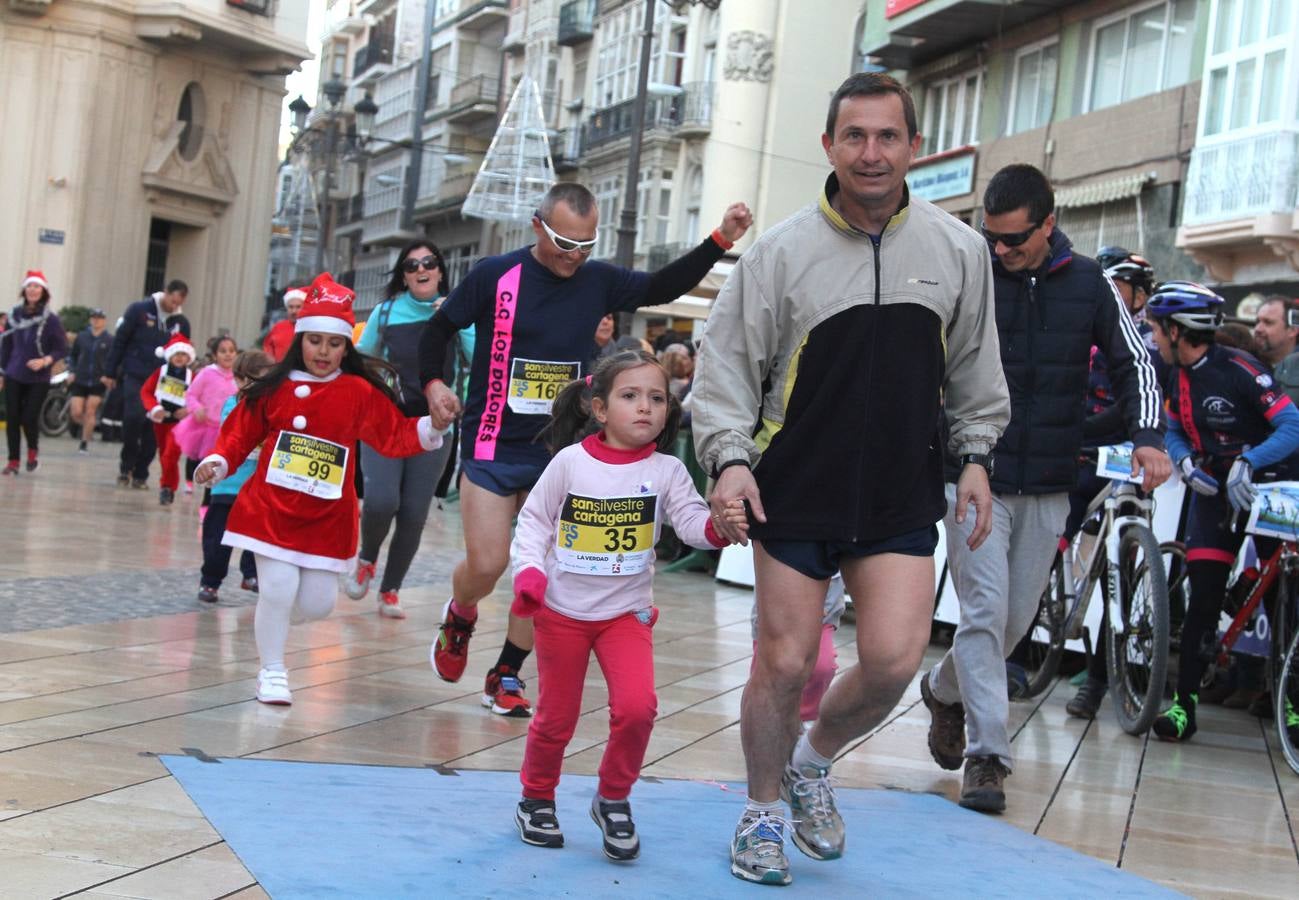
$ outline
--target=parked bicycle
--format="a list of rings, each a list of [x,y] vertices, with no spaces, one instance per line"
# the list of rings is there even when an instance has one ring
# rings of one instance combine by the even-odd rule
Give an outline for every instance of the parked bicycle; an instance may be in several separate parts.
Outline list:
[[[51,377],[49,390],[42,404],[38,422],[41,433],[46,436],[56,437],[67,432],[71,424],[69,411],[70,389],[70,373],[65,369]]]
[[[1080,462],[1097,465],[1098,474],[1112,481],[1088,507],[1081,528],[1071,541],[1062,540],[1040,603],[1030,653],[1029,689],[1038,694],[1054,680],[1066,641],[1081,638],[1090,654],[1092,645],[1084,625],[1092,594],[1100,587],[1106,607],[1109,635],[1106,663],[1116,716],[1121,727],[1130,734],[1144,734],[1157,714],[1166,679],[1169,650],[1169,618],[1168,587],[1161,547],[1152,530],[1153,498],[1144,496],[1128,479],[1131,445],[1081,451]]]

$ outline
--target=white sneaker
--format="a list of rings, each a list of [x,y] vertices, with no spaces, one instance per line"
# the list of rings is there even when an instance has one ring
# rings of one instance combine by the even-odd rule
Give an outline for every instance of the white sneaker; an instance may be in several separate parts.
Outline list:
[[[376,572],[376,563],[362,561],[358,557],[354,569],[343,578],[343,589],[347,596],[354,600],[361,600],[366,596]]]
[[[264,704],[275,705],[292,705],[292,696],[288,686],[287,673],[282,670],[271,670],[263,668],[259,671],[258,680],[257,699]]]

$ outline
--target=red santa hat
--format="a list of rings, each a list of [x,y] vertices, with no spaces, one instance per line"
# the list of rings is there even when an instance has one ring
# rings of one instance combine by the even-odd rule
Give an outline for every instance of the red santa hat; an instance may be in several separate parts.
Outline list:
[[[295,323],[295,333],[313,332],[339,335],[351,339],[355,322],[352,306],[355,293],[346,287],[335,282],[328,272],[318,275],[308,289],[306,300]]]
[[[20,290],[30,284],[36,284],[49,291],[49,285],[42,270],[28,270],[20,287]]]
[[[185,353],[193,360],[195,356],[194,348],[185,335],[178,332],[171,337],[165,345],[157,348],[155,352],[158,357],[168,361],[177,353]]]
[[[301,299],[305,300],[307,296],[307,288],[295,286],[291,286],[286,289],[283,296],[284,305],[287,307],[289,301],[293,299]]]

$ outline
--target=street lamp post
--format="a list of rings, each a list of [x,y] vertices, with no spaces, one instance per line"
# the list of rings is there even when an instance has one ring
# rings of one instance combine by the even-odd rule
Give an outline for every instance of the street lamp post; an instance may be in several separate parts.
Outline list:
[[[315,266],[316,273],[324,271],[326,250],[332,230],[332,193],[334,177],[333,173],[338,139],[337,118],[347,85],[337,79],[330,79],[321,88],[327,104],[324,142],[325,146],[324,188],[321,196],[317,196],[317,209],[318,229]],[[358,142],[363,146],[369,137],[379,107],[368,92],[354,107]],[[300,95],[289,106],[296,132],[295,143],[311,130],[306,123],[312,108]]]
[[[649,70],[653,44],[655,9],[659,0],[645,0],[644,24],[638,72],[638,85],[633,107],[625,196],[617,232],[616,263],[626,269],[633,266],[637,231],[637,199],[643,134],[648,96]],[[712,10],[719,8],[721,0],[666,0],[677,12],[699,3]],[[628,323],[619,323],[624,329]]]

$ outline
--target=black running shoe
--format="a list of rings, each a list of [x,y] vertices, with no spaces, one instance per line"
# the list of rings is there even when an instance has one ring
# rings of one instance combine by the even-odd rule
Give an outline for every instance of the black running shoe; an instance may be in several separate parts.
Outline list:
[[[617,861],[634,860],[639,854],[639,838],[635,831],[635,827],[631,817],[630,805],[628,801],[604,801],[597,794],[593,799],[590,814],[593,821],[601,828],[603,840],[603,851],[608,858]]]
[[[550,800],[524,798],[519,803],[516,810],[516,822],[522,841],[531,845],[552,848],[562,848],[565,842],[556,816],[554,802]]]

